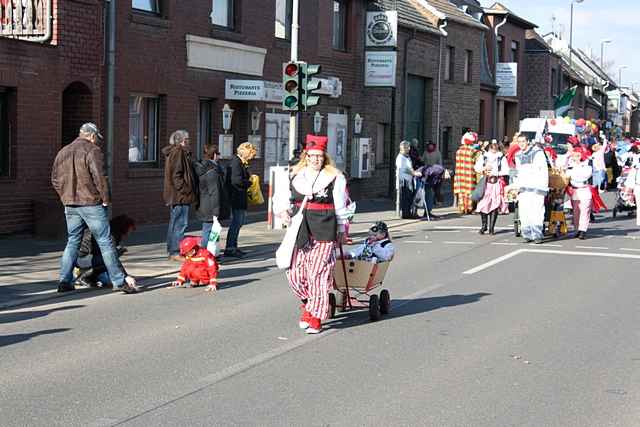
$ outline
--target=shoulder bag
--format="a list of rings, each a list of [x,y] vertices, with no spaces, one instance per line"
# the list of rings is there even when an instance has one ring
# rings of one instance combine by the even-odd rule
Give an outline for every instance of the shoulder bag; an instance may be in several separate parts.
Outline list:
[[[298,212],[292,217],[291,222],[287,228],[284,238],[276,252],[276,264],[279,269],[290,269],[296,242],[299,230],[303,220],[303,213],[309,197],[305,196]]]

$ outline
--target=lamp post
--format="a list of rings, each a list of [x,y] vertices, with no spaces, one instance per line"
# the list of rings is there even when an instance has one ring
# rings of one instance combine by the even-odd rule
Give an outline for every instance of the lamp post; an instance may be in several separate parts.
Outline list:
[[[314,115],[313,124],[314,132],[316,135],[320,133],[322,128],[322,125],[323,117],[317,110]]]
[[[573,17],[574,3],[581,3],[585,0],[572,0],[571,2],[570,23],[570,32],[569,51],[569,55],[570,69],[572,69],[572,49],[573,27]]]
[[[223,116],[223,128],[226,135],[231,128],[232,119],[234,111],[228,104],[224,104],[224,106],[222,110]]]
[[[621,88],[622,86],[622,70],[629,67],[627,65],[623,65],[619,67],[619,78],[618,83]]]
[[[354,133],[355,135],[359,135],[360,134],[362,130],[363,120],[362,116],[360,116],[357,112],[356,115],[354,117]]]
[[[601,54],[600,58],[601,64],[601,68],[604,72],[604,48],[605,44],[608,44],[612,42],[614,40],[608,39],[606,39],[601,41]]]
[[[257,107],[254,107],[254,109],[251,113],[251,128],[254,136],[259,129],[260,125],[260,120],[262,113]]]

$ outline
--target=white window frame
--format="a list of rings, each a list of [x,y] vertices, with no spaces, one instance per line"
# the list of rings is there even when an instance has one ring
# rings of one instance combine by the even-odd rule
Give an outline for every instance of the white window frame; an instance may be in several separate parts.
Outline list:
[[[160,0],[149,0],[145,1],[139,0],[132,0],[132,9],[151,13],[156,14],[161,14],[160,5]],[[149,3],[150,7],[146,7],[139,3]],[[137,8],[136,3],[138,3],[138,7]]]
[[[346,51],[347,49],[347,40],[348,18],[348,3],[344,0],[332,0],[331,4],[332,6],[332,49]],[[340,28],[342,29],[338,35],[336,31]],[[341,22],[335,22],[338,17]]]
[[[129,97],[129,164],[137,165],[146,164],[153,164],[157,163],[158,159],[159,146],[160,112],[161,105],[160,96],[136,93],[131,93]],[[141,117],[135,117],[132,113],[132,102],[144,103],[144,107],[139,107],[137,113]],[[139,120],[137,135],[133,135],[134,130],[132,120]],[[148,102],[154,101],[155,107],[152,115],[149,114]],[[132,160],[132,156],[136,155],[134,149],[137,149],[139,160]],[[145,144],[149,144],[152,140],[152,147],[142,148]],[[135,137],[139,138],[136,142],[131,140]],[[139,156],[144,153],[142,157]]]
[[[464,83],[471,83],[472,81],[472,63],[473,51],[469,50],[465,50],[464,71]]]
[[[287,40],[291,40],[291,30],[293,10],[293,0],[276,0],[275,9],[275,29],[274,36],[279,39]]]
[[[211,22],[214,26],[224,28],[231,30],[235,30],[235,0],[212,0],[211,5],[211,11],[210,16]],[[215,13],[218,8],[222,9],[220,13]]]

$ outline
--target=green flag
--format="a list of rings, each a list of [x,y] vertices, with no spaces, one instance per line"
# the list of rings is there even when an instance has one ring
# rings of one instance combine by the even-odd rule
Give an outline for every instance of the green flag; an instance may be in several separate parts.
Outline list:
[[[560,97],[556,97],[555,104],[555,111],[556,117],[560,117],[565,116],[570,109],[573,100],[576,94],[577,86],[573,86],[565,91]]]

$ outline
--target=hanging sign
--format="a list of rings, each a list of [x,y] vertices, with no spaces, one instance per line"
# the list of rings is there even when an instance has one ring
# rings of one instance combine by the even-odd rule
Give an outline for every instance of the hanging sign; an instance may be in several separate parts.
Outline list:
[[[397,33],[398,15],[397,11],[382,11],[380,12],[367,12],[366,31],[366,47],[397,47]]]
[[[514,63],[497,63],[496,72],[496,85],[499,87],[497,96],[504,97],[517,97],[517,81],[518,63],[512,62]]]
[[[397,54],[395,51],[367,51],[365,55],[365,86],[386,87],[395,87]]]

